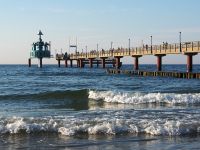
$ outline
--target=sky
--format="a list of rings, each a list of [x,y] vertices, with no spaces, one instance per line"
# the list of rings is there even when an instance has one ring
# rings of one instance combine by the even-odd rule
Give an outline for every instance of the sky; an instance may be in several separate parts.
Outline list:
[[[0,0],[0,64],[27,64],[32,43],[38,40],[37,32],[41,29],[44,35],[43,38],[44,41],[51,41],[52,45],[52,52],[53,56],[57,52],[69,52],[69,38],[72,44],[75,44],[76,38],[78,42],[78,52],[84,50],[87,45],[88,51],[96,48],[97,42],[99,45],[99,49],[109,49],[112,41],[114,48],[121,47],[128,47],[128,39],[131,38],[131,47],[141,46],[142,40],[144,44],[150,44],[150,37],[152,34],[153,40],[153,44],[162,44],[163,41],[170,43],[179,43],[179,32],[182,32],[182,41],[200,41],[200,12],[199,8],[200,4],[200,0]],[[186,64],[186,56],[182,55],[168,55],[163,58],[163,63],[170,64]],[[156,64],[156,56],[145,56],[140,59],[141,64]],[[133,63],[133,58],[130,57],[126,57],[121,60],[125,63]],[[50,59],[46,59],[42,62],[55,64],[57,63],[54,58]],[[198,55],[194,57],[194,64],[200,64],[200,56]],[[33,61],[37,63],[37,60]]]

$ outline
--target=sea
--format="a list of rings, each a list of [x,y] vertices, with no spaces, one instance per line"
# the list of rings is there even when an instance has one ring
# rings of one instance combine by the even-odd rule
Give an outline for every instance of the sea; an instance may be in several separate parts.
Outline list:
[[[30,68],[26,65],[0,65],[0,150],[27,149],[38,149],[88,150],[130,150],[134,149],[145,150],[177,150],[200,149],[200,79],[182,79],[167,77],[145,77],[130,75],[114,74],[107,74],[106,69],[98,68],[89,68],[86,64],[86,68],[65,68],[63,64],[59,69],[57,65],[43,65],[43,68],[38,68],[35,64]],[[184,72],[186,69],[186,65],[163,65],[163,70],[168,71],[177,71]],[[156,65],[140,65],[140,70],[156,70]],[[123,65],[122,69],[133,69],[133,65]],[[194,65],[194,72],[200,72],[200,65]]]

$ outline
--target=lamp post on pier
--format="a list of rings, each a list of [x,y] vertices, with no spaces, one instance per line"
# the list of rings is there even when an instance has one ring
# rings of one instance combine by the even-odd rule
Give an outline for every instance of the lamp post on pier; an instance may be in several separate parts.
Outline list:
[[[99,59],[99,49],[98,51],[99,47],[99,44],[97,42],[97,49],[96,53]],[[97,64],[98,66],[98,61]]]
[[[97,42],[97,53],[98,51],[99,44]]]
[[[111,43],[111,49],[112,51],[113,44],[112,40]]]
[[[85,47],[86,49],[86,58],[88,56],[87,51],[87,46]]]
[[[182,48],[181,41],[181,34],[183,33],[179,32],[179,36],[180,48],[180,52],[182,52]]]
[[[130,38],[128,39],[129,43],[129,56],[130,54]]]
[[[152,52],[152,36],[150,36],[151,40],[151,54]]]

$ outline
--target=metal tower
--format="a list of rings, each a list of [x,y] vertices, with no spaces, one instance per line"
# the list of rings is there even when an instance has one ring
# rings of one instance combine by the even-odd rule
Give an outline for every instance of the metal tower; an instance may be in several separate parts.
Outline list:
[[[38,42],[34,42],[32,45],[32,49],[30,53],[29,63],[29,67],[31,67],[31,59],[36,58],[38,58],[39,62],[38,63],[38,67],[41,68],[42,68],[42,59],[45,58],[51,58],[51,46],[50,42],[48,43],[43,41],[41,37],[44,34],[41,31],[41,29],[37,35],[39,35],[39,40]]]

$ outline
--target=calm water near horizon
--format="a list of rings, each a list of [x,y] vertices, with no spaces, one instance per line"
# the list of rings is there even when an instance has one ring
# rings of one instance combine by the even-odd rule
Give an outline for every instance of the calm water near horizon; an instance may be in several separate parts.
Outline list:
[[[108,75],[104,69],[96,68],[91,69],[87,67],[83,69],[77,68],[58,68],[57,65],[44,65],[42,69],[34,65],[30,68],[26,65],[0,65],[0,145],[0,149],[87,149],[95,150],[102,149],[144,149],[161,150],[192,149],[199,149],[200,145],[200,80],[196,79],[185,79],[154,77],[141,77],[126,75]],[[184,72],[186,69],[186,65],[164,65],[162,70],[169,71],[179,71]],[[140,70],[156,70],[156,65],[141,65]],[[194,72],[200,72],[200,65],[194,65]],[[122,69],[132,69],[132,65],[124,65]]]

